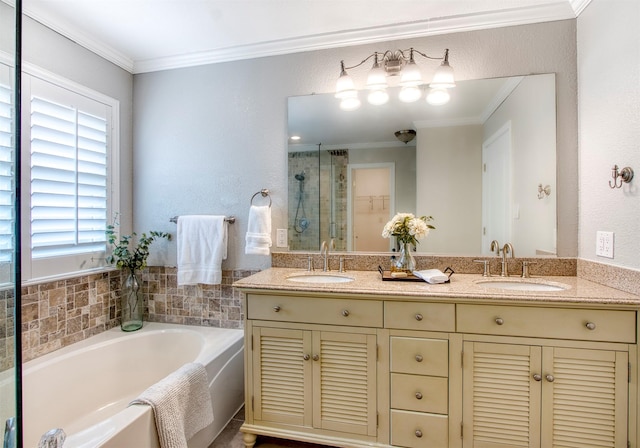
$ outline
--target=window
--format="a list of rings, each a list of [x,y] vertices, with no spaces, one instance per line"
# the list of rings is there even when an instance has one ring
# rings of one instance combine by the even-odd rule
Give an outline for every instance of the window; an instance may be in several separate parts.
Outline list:
[[[75,273],[103,265],[106,251],[105,228],[114,208],[112,167],[117,154],[114,147],[117,140],[113,127],[118,108],[116,101],[65,80],[57,78],[50,80],[41,75],[26,75],[23,79],[23,197],[23,278],[30,279]]]
[[[13,130],[14,123],[13,90],[11,86],[12,68],[0,62],[0,286],[9,283],[13,280],[12,266],[14,246],[13,228],[14,224],[14,203],[13,199],[14,185],[13,181],[14,169],[14,160],[13,153],[14,149]]]

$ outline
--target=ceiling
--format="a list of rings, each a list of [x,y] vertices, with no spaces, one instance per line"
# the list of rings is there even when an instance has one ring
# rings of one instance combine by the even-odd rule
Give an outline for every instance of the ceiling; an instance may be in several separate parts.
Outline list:
[[[410,38],[447,33],[575,18],[591,0],[22,0],[23,11],[29,16],[132,73],[140,73],[219,62],[377,42],[391,39]]]

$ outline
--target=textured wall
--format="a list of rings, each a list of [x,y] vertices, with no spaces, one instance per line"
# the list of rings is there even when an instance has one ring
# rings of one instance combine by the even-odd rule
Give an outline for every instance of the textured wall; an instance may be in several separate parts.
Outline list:
[[[270,266],[270,258],[244,254],[244,237],[250,197],[262,188],[270,188],[273,200],[273,229],[287,228],[287,96],[332,92],[339,72],[339,60],[357,62],[375,50],[415,47],[438,55],[445,47],[451,50],[450,61],[459,80],[553,72],[557,73],[559,234],[558,253],[563,256],[577,256],[577,130],[575,20],[428,37],[424,38],[271,57],[134,75],[134,184],[134,225],[140,231],[151,229],[175,231],[175,226],[167,221],[172,215],[206,213],[237,215],[238,220],[231,230],[229,241],[229,256],[223,267],[227,269],[260,269]],[[176,265],[175,242],[161,243],[167,245],[167,251],[157,250],[150,262],[157,265]],[[433,71],[438,64],[422,64]],[[367,70],[352,73],[364,77]],[[424,78],[432,77],[425,69]]]
[[[629,268],[640,269],[640,125],[640,2],[633,0],[593,0],[578,19],[578,42],[580,169],[580,211],[579,256],[584,259],[612,264]],[[615,163],[620,167],[631,166],[637,175],[631,184],[625,184],[622,189],[611,190],[607,184],[611,178],[611,168]],[[598,230],[615,232],[614,260],[596,256],[596,234]]]

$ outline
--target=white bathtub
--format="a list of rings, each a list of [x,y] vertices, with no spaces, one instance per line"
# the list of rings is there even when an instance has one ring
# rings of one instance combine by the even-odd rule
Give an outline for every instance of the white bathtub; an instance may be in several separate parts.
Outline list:
[[[144,328],[130,334],[115,328],[26,363],[23,369],[24,448],[36,448],[41,435],[53,428],[62,428],[68,436],[64,448],[86,448],[159,447],[151,407],[142,405],[127,406],[129,402],[147,388],[188,362],[199,362],[205,365],[209,379],[214,413],[214,423],[200,432],[189,442],[189,447],[206,448],[241,407],[243,403],[243,330],[238,330],[154,323],[145,323]]]

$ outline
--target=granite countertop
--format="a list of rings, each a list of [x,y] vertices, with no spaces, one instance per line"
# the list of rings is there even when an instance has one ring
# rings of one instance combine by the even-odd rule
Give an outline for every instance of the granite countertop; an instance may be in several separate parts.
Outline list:
[[[640,307],[640,296],[628,293],[580,278],[572,276],[549,276],[541,277],[533,276],[528,279],[513,277],[503,278],[496,275],[486,279],[477,274],[455,274],[451,276],[450,283],[438,284],[429,284],[425,282],[395,281],[383,281],[378,271],[349,271],[342,273],[335,271],[325,273],[317,271],[313,272],[292,268],[270,268],[235,282],[234,286],[244,291],[251,290],[272,290],[276,291],[330,293],[356,295],[395,296],[413,300],[423,298],[452,298],[468,300],[482,299],[488,303],[508,301],[557,304],[561,303],[615,305],[626,307]],[[528,282],[564,285],[566,289],[558,291],[534,291],[508,290],[480,284],[486,280],[516,282],[524,280]],[[291,281],[287,277],[303,275],[321,275],[328,274],[353,278],[353,281],[342,283],[308,283]]]

